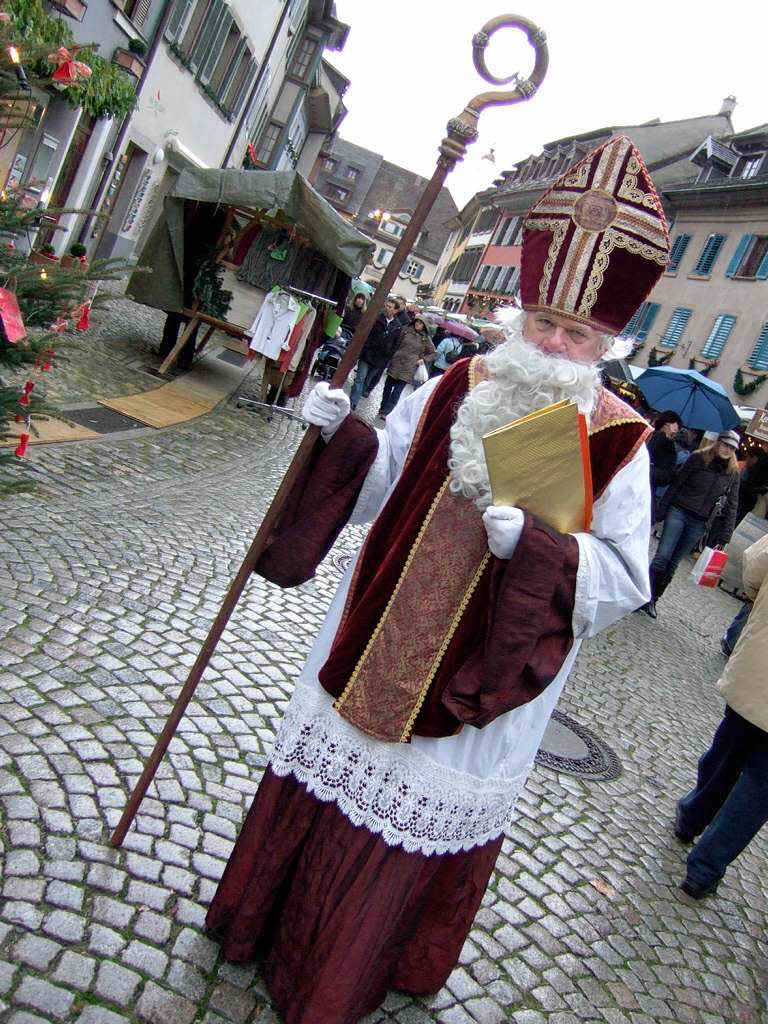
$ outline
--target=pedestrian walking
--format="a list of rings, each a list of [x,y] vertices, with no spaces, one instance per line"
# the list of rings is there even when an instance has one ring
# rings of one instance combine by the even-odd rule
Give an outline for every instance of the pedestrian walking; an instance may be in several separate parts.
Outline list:
[[[363,293],[359,292],[354,295],[350,304],[348,304],[342,317],[341,328],[343,332],[350,336],[353,335],[361,319],[366,307],[366,301]]]
[[[584,638],[596,634],[647,600],[650,484],[645,420],[601,385],[597,363],[664,271],[670,247],[659,197],[631,140],[618,137],[594,152],[553,187],[558,230],[552,233],[548,192],[523,225],[522,296],[526,312],[506,328],[507,339],[486,357],[462,360],[402,401],[379,430],[350,415],[346,393],[318,383],[304,408],[305,419],[321,427],[324,447],[288,497],[287,510],[255,570],[277,584],[292,585],[309,579],[346,522],[374,523],[343,579],[285,713],[271,757],[206,919],[230,960],[264,957],[263,975],[285,1024],[353,1024],[380,1004],[389,988],[420,995],[439,991],[458,960],[548,721]],[[564,534],[522,508],[493,506],[482,438],[488,431],[558,401],[574,400],[588,422],[594,503],[591,528]],[[633,246],[613,244],[631,222]],[[599,228],[602,245],[585,246]]]
[[[390,362],[400,338],[402,327],[397,318],[399,306],[395,299],[387,299],[384,310],[377,318],[366,340],[357,363],[354,382],[350,396],[352,409],[355,409],[361,398],[368,397],[379,382]]]
[[[688,843],[699,837],[687,860],[687,872],[680,888],[696,900],[714,894],[728,866],[748,845],[768,819],[768,622],[768,535],[745,550],[743,572],[744,586],[754,603],[741,635],[717,685],[726,703],[724,716],[715,734],[710,748],[699,761],[696,786],[677,804],[675,834],[681,842]]]
[[[417,315],[412,325],[404,329],[400,337],[400,341],[389,366],[385,380],[383,399],[378,415],[385,418],[395,407],[405,386],[412,383],[419,363],[429,364],[435,359],[436,350],[430,338],[427,321],[423,316]]]
[[[658,416],[654,423],[654,431],[648,442],[649,455],[651,464],[652,524],[656,522],[656,506],[675,476],[677,469],[677,447],[674,439],[683,424],[679,415],[673,411],[665,411]]]
[[[670,583],[679,564],[708,533],[711,547],[724,547],[729,541],[734,529],[737,509],[739,476],[736,454],[741,440],[735,431],[725,431],[711,444],[694,452],[681,468],[660,503],[659,517],[663,519],[663,528],[655,556],[650,564],[651,599],[643,608],[651,618],[657,618],[656,603]]]

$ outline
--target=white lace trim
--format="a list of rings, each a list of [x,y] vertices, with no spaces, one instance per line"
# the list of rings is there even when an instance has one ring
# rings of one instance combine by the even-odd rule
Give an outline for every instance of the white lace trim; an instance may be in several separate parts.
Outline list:
[[[332,709],[330,696],[317,689],[299,684],[287,711],[270,758],[271,770],[278,776],[294,775],[320,800],[335,803],[346,818],[380,836],[389,845],[428,855],[465,851],[500,836],[509,822],[531,766],[511,778],[481,779],[437,764],[412,745],[382,743],[356,730]]]

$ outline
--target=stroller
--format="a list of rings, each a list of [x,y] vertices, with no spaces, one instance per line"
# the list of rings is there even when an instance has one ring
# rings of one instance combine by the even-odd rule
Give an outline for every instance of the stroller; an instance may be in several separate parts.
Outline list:
[[[350,337],[347,333],[343,333],[337,337],[325,341],[318,351],[312,370],[313,376],[327,382],[331,380],[340,362]]]

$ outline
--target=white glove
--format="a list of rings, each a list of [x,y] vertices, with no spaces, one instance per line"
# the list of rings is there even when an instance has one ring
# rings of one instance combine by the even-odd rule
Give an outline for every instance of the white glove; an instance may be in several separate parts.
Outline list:
[[[321,427],[323,435],[326,439],[330,438],[350,412],[350,400],[344,391],[340,389],[330,389],[327,382],[320,382],[311,391],[302,409],[302,416],[307,422]]]
[[[483,522],[487,532],[489,549],[495,557],[509,560],[514,552],[522,532],[524,521],[524,514],[519,508],[512,506],[492,506],[487,508],[483,514]]]

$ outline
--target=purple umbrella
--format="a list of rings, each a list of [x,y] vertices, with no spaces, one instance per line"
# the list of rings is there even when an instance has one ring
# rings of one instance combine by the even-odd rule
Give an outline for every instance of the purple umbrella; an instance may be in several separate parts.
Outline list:
[[[478,333],[470,327],[461,323],[446,319],[438,321],[436,326],[445,330],[446,333],[468,341],[477,341],[479,337]]]

